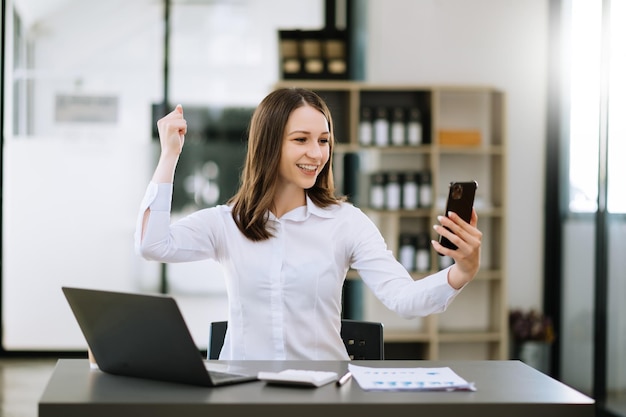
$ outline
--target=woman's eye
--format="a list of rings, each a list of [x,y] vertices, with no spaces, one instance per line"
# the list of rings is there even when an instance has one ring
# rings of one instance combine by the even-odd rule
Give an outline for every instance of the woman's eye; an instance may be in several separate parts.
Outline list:
[[[302,142],[302,143],[306,142],[307,139],[305,138],[295,138],[294,140],[298,142]]]
[[[330,142],[329,138],[321,138],[320,141],[320,143],[327,144]]]

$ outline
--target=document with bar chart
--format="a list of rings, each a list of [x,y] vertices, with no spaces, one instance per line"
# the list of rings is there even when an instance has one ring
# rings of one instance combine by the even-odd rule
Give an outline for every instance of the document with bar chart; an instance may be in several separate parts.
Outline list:
[[[428,368],[386,368],[366,367],[349,364],[349,369],[361,388],[365,390],[390,391],[476,391],[475,385],[458,376],[450,367]]]

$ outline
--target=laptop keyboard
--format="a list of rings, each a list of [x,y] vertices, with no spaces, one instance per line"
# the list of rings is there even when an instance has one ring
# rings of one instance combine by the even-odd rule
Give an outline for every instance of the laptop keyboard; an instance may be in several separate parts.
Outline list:
[[[214,383],[225,382],[232,380],[240,379],[246,375],[238,374],[236,374],[223,372],[211,370],[209,373]]]

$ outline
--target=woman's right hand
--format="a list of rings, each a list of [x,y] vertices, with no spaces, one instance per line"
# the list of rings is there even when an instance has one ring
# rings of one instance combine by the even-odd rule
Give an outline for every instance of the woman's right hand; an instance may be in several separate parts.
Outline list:
[[[184,143],[184,139],[187,129],[187,123],[184,118],[182,105],[178,104],[173,111],[157,121],[157,126],[160,140],[162,156],[170,155],[177,156],[181,154]]]
[[[187,124],[183,116],[183,107],[179,104],[172,112],[160,119],[157,123],[161,147],[161,154],[156,168],[152,178],[153,183],[173,183],[175,169],[184,144],[184,137],[187,131]]]

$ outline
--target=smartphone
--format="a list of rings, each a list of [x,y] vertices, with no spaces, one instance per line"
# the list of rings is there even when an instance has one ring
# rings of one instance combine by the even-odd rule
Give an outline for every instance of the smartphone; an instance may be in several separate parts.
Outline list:
[[[476,181],[471,181],[467,182],[451,182],[449,186],[449,191],[447,199],[445,214],[447,217],[447,213],[453,212],[460,216],[463,220],[469,223],[471,218],[475,195],[478,185]],[[457,247],[451,241],[441,235],[438,242],[445,247],[456,251]]]

